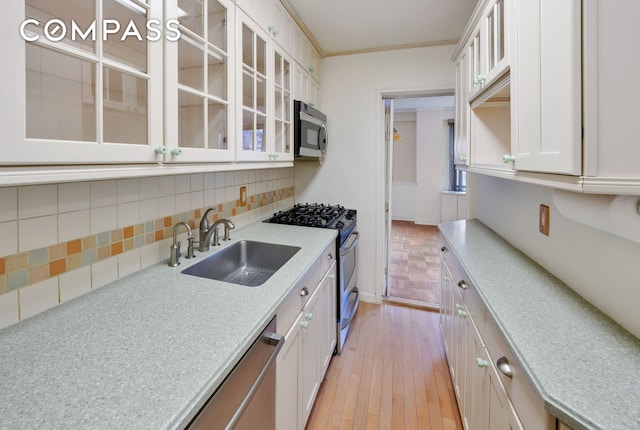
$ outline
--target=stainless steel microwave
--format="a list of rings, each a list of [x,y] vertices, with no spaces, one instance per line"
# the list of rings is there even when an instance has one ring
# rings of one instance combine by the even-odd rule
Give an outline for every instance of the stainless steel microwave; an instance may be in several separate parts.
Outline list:
[[[324,157],[326,153],[327,143],[327,139],[326,116],[315,108],[299,100],[294,100],[294,153],[295,157]]]

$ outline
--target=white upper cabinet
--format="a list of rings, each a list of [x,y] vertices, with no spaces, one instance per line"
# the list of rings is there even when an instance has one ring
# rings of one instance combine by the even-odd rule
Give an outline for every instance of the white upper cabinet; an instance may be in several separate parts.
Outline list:
[[[273,127],[274,135],[272,140],[274,144],[270,154],[271,161],[289,161],[293,160],[293,125],[292,121],[293,113],[293,66],[290,57],[275,46],[272,55],[274,60],[273,65],[274,70],[273,75],[273,101],[274,105],[273,110]]]
[[[271,97],[268,88],[273,85],[268,69],[270,46],[268,34],[240,10],[237,10],[237,34],[236,38],[238,57],[238,63],[237,72],[239,81],[237,87],[237,131],[238,141],[236,159],[243,161],[265,161],[269,159],[267,150],[269,133],[268,124],[268,104]]]
[[[0,117],[0,127],[2,131],[0,164],[80,164],[157,162],[163,159],[153,150],[163,142],[162,117],[162,38],[176,36],[176,31],[163,27],[162,0],[99,0],[90,2],[77,0],[61,0],[54,2],[39,0],[17,0],[3,4],[2,24],[0,31],[5,59],[4,78],[0,80],[0,90],[5,100]],[[147,26],[151,20],[154,32],[148,31]]]
[[[640,146],[637,142],[640,134],[640,103],[640,91],[635,83],[640,73],[640,56],[635,54],[637,46],[637,18],[640,14],[640,3],[636,0],[618,0],[614,2],[603,0],[583,2],[583,71],[584,161],[585,190],[596,192],[606,192],[610,189],[629,194],[640,195]]]
[[[91,175],[92,179],[118,177],[121,164],[136,174],[153,174],[159,163],[168,163],[186,173],[217,168],[211,163],[244,161],[273,163],[293,160],[293,100],[304,86],[304,99],[313,104],[319,95],[318,73],[320,57],[280,0],[55,0],[15,0],[4,5],[0,30],[6,62],[0,86],[5,101],[0,108],[1,152],[0,165],[17,167],[2,174],[1,185],[83,179]],[[35,178],[32,172],[39,165],[51,165],[56,176]],[[295,44],[303,47],[300,59],[293,58],[294,40],[303,37]],[[304,70],[305,80],[293,80],[297,70]],[[90,171],[64,166],[85,165]]]
[[[570,0],[558,3],[550,0],[484,0],[474,12],[453,58],[457,65],[456,86],[457,98],[456,151],[464,152],[465,120],[470,156],[469,171],[530,182],[563,189],[588,193],[640,195],[640,146],[633,143],[640,130],[637,119],[640,115],[639,95],[632,84],[640,70],[640,56],[628,55],[636,44],[633,17],[640,15],[640,3],[633,0],[619,0],[615,2]],[[465,64],[468,68],[468,79],[464,80]]]
[[[267,28],[273,39],[275,41],[281,46],[284,51],[290,54],[292,53],[293,45],[293,29],[295,25],[292,18],[279,0],[271,0],[271,8],[270,6]]]
[[[485,5],[468,43],[467,54],[469,61],[469,70],[467,86],[470,101],[504,75],[509,69],[509,24],[508,15],[510,0],[491,0]]]
[[[456,90],[455,94],[456,114],[456,120],[454,126],[454,164],[459,165],[469,165],[469,137],[468,130],[470,109],[468,101],[469,56],[467,50],[463,50],[456,63]]]
[[[178,42],[165,41],[165,141],[166,147],[165,162],[200,162],[233,161],[235,157],[234,121],[235,113],[231,103],[234,96],[234,36],[234,5],[228,0],[209,0],[202,2],[194,0],[166,0],[167,14],[170,18],[178,19],[182,36]]]
[[[581,5],[580,0],[557,2],[552,0],[514,1],[513,19],[515,23],[513,35],[513,48],[511,54],[511,155],[515,157],[514,169],[520,170],[577,175],[582,175],[582,156]]]

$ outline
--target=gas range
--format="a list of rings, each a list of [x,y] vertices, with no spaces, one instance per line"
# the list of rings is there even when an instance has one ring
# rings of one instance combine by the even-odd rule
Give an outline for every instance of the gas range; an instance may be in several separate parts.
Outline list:
[[[321,228],[330,228],[339,230],[339,241],[338,246],[341,246],[356,227],[356,222],[357,214],[356,210],[346,209],[342,206],[336,205],[312,203],[313,204],[306,203],[302,204],[295,204],[293,208],[275,213],[272,217],[264,222],[301,226]]]
[[[336,240],[337,283],[336,307],[337,341],[336,352],[340,354],[344,346],[351,322],[355,315],[359,302],[359,290],[357,286],[357,260],[356,256],[359,239],[356,222],[357,211],[346,209],[341,205],[315,204],[297,204],[287,210],[278,212],[263,222],[319,228],[330,228],[340,231]]]

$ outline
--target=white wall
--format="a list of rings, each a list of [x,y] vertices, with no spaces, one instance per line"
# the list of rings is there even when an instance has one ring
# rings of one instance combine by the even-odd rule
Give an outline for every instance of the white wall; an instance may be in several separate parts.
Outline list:
[[[453,110],[429,110],[417,112],[417,133],[418,139],[416,160],[417,164],[416,213],[416,222],[420,224],[436,224],[440,222],[440,191],[448,189],[448,161],[449,129],[448,120],[454,118],[455,114]]]
[[[402,140],[394,143],[393,176],[392,207],[392,219],[413,221],[419,224],[435,225],[439,223],[441,211],[440,191],[448,189],[448,174],[449,170],[448,161],[449,129],[448,120],[453,119],[455,115],[454,109],[433,109],[420,110],[415,113],[415,122],[398,122],[394,115],[394,125],[401,132]],[[403,142],[405,138],[403,133],[407,133],[407,141]],[[415,130],[409,131],[411,124]],[[413,175],[412,181],[408,173]]]
[[[603,215],[611,211],[606,205],[608,200],[597,196],[566,195],[545,187],[479,175],[473,175],[473,189],[476,215],[478,219],[557,277],[582,296],[636,336],[640,338],[640,323],[637,306],[640,301],[640,289],[638,267],[640,260],[640,243],[630,240],[640,219],[635,206],[627,211],[634,210],[635,225],[629,222],[626,229],[630,234],[612,234],[602,229],[589,226],[564,216],[569,206],[566,201],[568,197],[582,202],[580,211],[570,218],[580,217],[595,224],[602,223],[606,228],[607,222],[602,222]],[[538,232],[538,212],[540,203],[550,206],[550,233],[548,237]]]
[[[406,91],[446,90],[453,91],[455,84],[455,67],[450,59],[454,45],[370,53],[346,56],[327,57],[322,60],[322,109],[327,115],[329,146],[324,166],[296,166],[295,173],[296,201],[337,203],[358,210],[358,226],[361,236],[359,251],[358,282],[363,300],[376,301],[380,298],[383,269],[382,263],[384,200],[384,146],[383,141],[384,127],[381,94]]]
[[[398,182],[415,183],[416,179],[416,134],[417,130],[416,121],[416,112],[407,112],[405,113],[394,113],[393,120],[393,126],[398,132],[400,136],[400,140],[392,142],[393,148],[393,156],[392,177],[393,183]]]

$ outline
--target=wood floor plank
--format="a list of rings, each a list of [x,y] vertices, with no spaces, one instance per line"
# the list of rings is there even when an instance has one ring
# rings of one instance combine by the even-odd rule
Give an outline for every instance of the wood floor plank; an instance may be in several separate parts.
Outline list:
[[[437,308],[439,304],[440,266],[439,253],[441,236],[437,226],[420,225],[409,221],[393,221],[391,229],[391,240],[389,245],[391,257],[391,263],[389,269],[389,297],[394,298],[412,300],[430,307]]]
[[[342,354],[333,357],[307,424],[306,430],[354,429],[359,430],[394,430],[417,429],[440,430],[462,430],[461,424],[441,340],[437,314],[425,310],[387,304],[379,305],[361,303]]]

